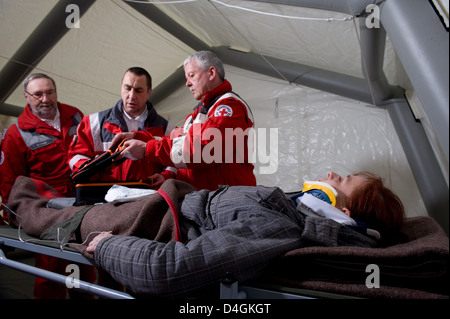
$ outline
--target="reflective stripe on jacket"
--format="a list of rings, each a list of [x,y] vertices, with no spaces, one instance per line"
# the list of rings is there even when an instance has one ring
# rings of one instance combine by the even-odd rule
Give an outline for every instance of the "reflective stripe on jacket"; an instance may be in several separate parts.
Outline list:
[[[168,165],[178,167],[177,179],[188,183],[199,189],[215,190],[220,185],[239,185],[256,186],[256,179],[253,172],[254,166],[250,161],[248,146],[249,135],[254,125],[254,119],[249,107],[239,96],[232,92],[231,84],[226,80],[222,84],[206,94],[201,104],[186,119],[183,127],[173,131],[171,137],[166,137],[159,141],[151,141],[147,142],[146,158]],[[233,137],[229,132],[238,134]]]
[[[112,140],[117,133],[127,132],[128,130],[123,113],[123,103],[120,99],[113,108],[84,117],[79,127],[76,140],[71,145],[69,153],[69,164],[73,172],[76,172],[82,164],[109,149]],[[110,167],[101,173],[96,175],[92,180],[110,181],[126,181],[147,179],[154,173],[164,171],[164,166],[158,163],[149,164],[143,160],[134,161],[127,159],[120,165]],[[166,119],[157,114],[150,102],[147,103],[148,116],[140,130],[146,130],[154,136],[159,137],[169,134],[173,127]],[[172,177],[172,172],[168,174]]]

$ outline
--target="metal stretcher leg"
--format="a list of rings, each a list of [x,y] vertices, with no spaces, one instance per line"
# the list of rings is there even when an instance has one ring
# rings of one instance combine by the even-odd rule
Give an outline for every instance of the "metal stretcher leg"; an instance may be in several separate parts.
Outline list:
[[[238,283],[237,281],[231,282],[224,281],[222,280],[220,284],[220,299],[246,299],[247,297],[245,293],[244,292],[240,292],[238,288],[239,288]]]
[[[220,286],[220,298],[223,299],[311,299],[315,298],[299,294],[296,294],[285,292],[248,286],[244,285],[239,285],[239,282],[235,281],[233,282],[221,281]]]
[[[231,273],[227,273],[225,277],[221,279],[220,286],[220,298],[223,299],[311,299],[312,297],[305,296],[300,294],[296,294],[259,287],[254,287],[246,285],[240,285],[236,278]]]

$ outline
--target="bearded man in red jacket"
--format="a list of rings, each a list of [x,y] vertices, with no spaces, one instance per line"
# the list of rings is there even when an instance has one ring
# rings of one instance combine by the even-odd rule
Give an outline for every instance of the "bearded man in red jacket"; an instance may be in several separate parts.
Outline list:
[[[74,196],[73,184],[70,178],[71,170],[68,164],[68,153],[69,147],[77,131],[78,126],[82,119],[83,113],[75,107],[58,102],[55,80],[45,74],[37,73],[29,76],[24,80],[24,94],[27,104],[15,123],[7,130],[0,146],[0,187],[2,202],[6,204],[12,187],[17,177],[23,175],[42,181],[50,185],[58,192],[57,196]],[[66,288],[36,276],[34,293],[36,299],[66,299]],[[59,259],[43,255],[36,254],[36,266],[45,269],[65,274],[67,263]],[[84,280],[93,282],[95,278],[94,268],[80,265],[81,276]],[[81,297],[81,295],[71,292],[71,297]]]

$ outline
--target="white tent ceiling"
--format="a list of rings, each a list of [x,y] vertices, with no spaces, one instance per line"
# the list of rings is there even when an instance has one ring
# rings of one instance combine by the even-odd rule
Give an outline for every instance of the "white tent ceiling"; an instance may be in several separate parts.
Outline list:
[[[40,61],[33,70],[50,73],[57,81],[59,94],[67,102],[78,106],[86,113],[102,110],[113,103],[119,96],[120,79],[125,69],[132,65],[143,66],[151,72],[155,87],[180,67],[185,58],[195,50],[174,37],[148,19],[123,0],[94,1],[80,21],[80,27],[70,29]],[[210,47],[226,46],[246,50],[292,62],[362,78],[363,73],[357,32],[358,25],[349,14],[322,10],[248,1],[200,1],[167,1],[156,6]],[[1,0],[0,5],[0,38],[2,42],[0,50],[0,68],[6,64],[58,1],[54,0]],[[391,84],[401,84],[402,68],[388,40],[385,57],[385,69]],[[5,103],[23,107],[22,88],[18,87],[7,99]],[[238,5],[239,8],[227,7],[224,3]]]
[[[363,21],[356,16],[372,13],[362,10],[373,2],[390,8],[381,14],[388,16],[400,0],[376,1],[351,0],[333,1],[253,1],[231,0],[134,1],[118,0],[76,1],[37,0],[0,0],[0,114],[17,115],[24,106],[23,90],[19,84],[29,72],[45,72],[57,81],[59,101],[79,107],[86,115],[111,107],[120,97],[120,84],[123,73],[129,66],[142,66],[152,73],[154,90],[151,98],[158,111],[179,125],[196,103],[183,84],[182,63],[187,56],[200,49],[214,49],[225,62],[227,75],[235,90],[249,102],[257,119],[258,128],[279,128],[279,144],[278,169],[275,174],[258,175],[258,181],[265,184],[277,184],[291,191],[301,181],[301,177],[318,178],[331,168],[345,175],[359,169],[371,169],[383,176],[408,204],[408,215],[427,214],[418,188],[427,175],[435,176],[427,168],[415,169],[424,165],[411,154],[416,150],[405,144],[408,137],[397,136],[399,118],[395,119],[396,111],[387,111],[386,103],[398,98],[397,86],[405,89],[416,107],[416,115],[424,125],[431,157],[438,162],[437,169],[448,193],[448,140],[448,119],[441,124],[442,114],[428,111],[429,104],[410,75],[410,64],[390,39],[390,34],[376,33],[368,46]],[[83,11],[78,28],[67,28],[66,23],[71,11],[66,9],[69,4],[75,4]],[[1,131],[16,119],[0,115]],[[442,10],[448,19],[448,0]],[[448,88],[448,61],[447,68],[440,70],[445,73]],[[341,87],[349,87],[348,92],[341,92]],[[426,17],[428,12],[419,12],[419,16]],[[386,18],[386,27],[393,21]],[[448,59],[448,30],[446,35]],[[379,86],[383,95],[377,96]],[[421,0],[413,0],[420,7]],[[414,14],[410,1],[408,7]],[[373,81],[367,81],[366,73]]]

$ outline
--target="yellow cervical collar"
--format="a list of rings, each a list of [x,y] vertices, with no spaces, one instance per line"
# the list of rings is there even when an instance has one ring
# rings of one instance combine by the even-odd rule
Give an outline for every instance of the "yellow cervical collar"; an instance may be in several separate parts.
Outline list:
[[[336,201],[337,191],[330,185],[326,183],[317,181],[306,181],[303,183],[304,189],[301,191],[305,192],[311,190],[317,189],[322,191],[328,196],[332,206],[336,206]]]

